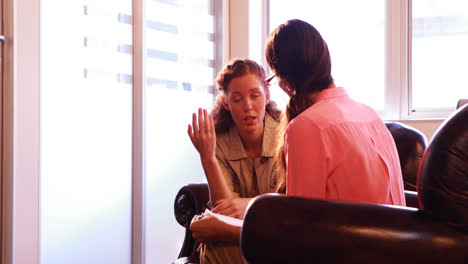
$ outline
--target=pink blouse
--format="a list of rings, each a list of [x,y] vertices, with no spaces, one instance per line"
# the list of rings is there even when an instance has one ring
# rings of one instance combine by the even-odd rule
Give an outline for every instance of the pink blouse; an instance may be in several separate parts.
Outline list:
[[[288,126],[285,136],[285,155],[287,167],[287,194],[309,198],[342,201],[385,204],[406,206],[401,171],[397,150],[392,136],[379,116],[372,108],[351,99],[342,87],[326,89],[319,94],[316,103],[292,120]]]

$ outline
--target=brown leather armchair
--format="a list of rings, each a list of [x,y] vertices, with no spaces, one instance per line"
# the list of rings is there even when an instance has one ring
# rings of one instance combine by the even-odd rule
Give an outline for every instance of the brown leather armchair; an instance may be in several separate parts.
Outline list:
[[[174,211],[175,217],[179,224],[185,228],[185,236],[183,244],[177,260],[172,264],[186,264],[199,263],[199,255],[197,251],[197,248],[199,244],[192,236],[192,234],[189,228],[190,222],[194,215],[202,213],[206,208],[209,198],[208,184],[204,183],[200,183],[198,184],[189,184],[182,187],[176,196],[174,207]],[[416,192],[409,191],[405,191],[405,195],[407,206],[418,207],[418,197]]]
[[[199,244],[192,236],[191,230],[189,229],[191,221],[194,215],[203,213],[202,212],[206,209],[209,198],[209,191],[207,183],[201,183],[197,184],[189,184],[182,187],[177,194],[174,204],[174,214],[178,223],[185,228],[185,236],[183,244],[177,260],[172,264],[180,264],[199,263],[199,255],[197,249]]]
[[[305,199],[280,195],[261,195],[253,200],[245,215],[241,236],[241,249],[246,259],[251,263],[423,263],[427,264],[438,263],[468,263],[468,104],[444,122],[433,137],[424,154],[418,173],[418,195],[421,209],[380,205],[338,202]]]
[[[398,151],[405,190],[416,191],[418,169],[423,156],[423,154],[426,148],[427,142],[425,135],[420,131],[415,128],[406,125],[398,122],[385,122],[386,125],[393,137]]]
[[[197,250],[198,244],[192,236],[189,226],[193,215],[202,213],[206,208],[209,198],[208,186],[204,183],[199,184],[189,184],[182,187],[176,196],[174,204],[174,211],[175,217],[179,224],[185,228],[185,237],[183,245],[177,260],[174,264],[193,263],[199,263],[199,256]],[[400,157],[401,164],[404,177],[414,185],[416,184],[416,176],[422,153],[426,147],[426,140],[423,134],[419,131],[411,127],[395,122],[386,122],[387,127],[394,138]],[[405,190],[405,195],[407,206],[419,208],[417,193],[413,191]]]

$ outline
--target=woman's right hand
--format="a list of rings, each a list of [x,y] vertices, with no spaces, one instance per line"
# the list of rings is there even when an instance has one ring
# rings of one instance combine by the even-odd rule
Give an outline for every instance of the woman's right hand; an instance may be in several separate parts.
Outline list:
[[[198,119],[196,113],[193,113],[192,120],[192,125],[188,124],[188,134],[193,144],[199,153],[202,160],[207,159],[215,158],[216,141],[216,137],[213,119],[211,115],[204,109],[199,108],[198,113]]]
[[[201,217],[199,215],[195,215],[192,219],[190,229],[192,232],[192,236],[198,241],[203,243],[224,240],[225,235],[223,231],[226,226],[226,224],[215,217],[208,213]]]

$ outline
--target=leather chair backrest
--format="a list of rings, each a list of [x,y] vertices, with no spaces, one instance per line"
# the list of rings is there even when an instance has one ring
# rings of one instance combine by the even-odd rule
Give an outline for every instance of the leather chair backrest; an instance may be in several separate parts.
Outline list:
[[[465,105],[454,113],[441,125],[432,138],[424,155],[419,172],[418,185],[418,190],[420,206],[425,212],[433,216],[446,222],[450,225],[468,233],[468,105]]]
[[[415,128],[406,125],[398,122],[387,122],[385,123],[393,137],[398,151],[405,190],[416,191],[418,169],[424,153],[427,143],[425,135],[420,131]]]

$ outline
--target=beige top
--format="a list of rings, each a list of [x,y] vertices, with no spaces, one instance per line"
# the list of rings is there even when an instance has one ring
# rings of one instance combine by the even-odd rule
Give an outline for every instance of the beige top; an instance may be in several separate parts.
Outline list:
[[[278,176],[275,170],[276,161],[274,158],[279,123],[272,118],[267,112],[265,115],[265,121],[261,156],[252,160],[246,156],[241,139],[236,126],[231,127],[229,131],[217,135],[217,139],[216,156],[222,172],[226,180],[227,184],[233,193],[235,197],[253,197],[260,194],[271,192],[275,192]]]

